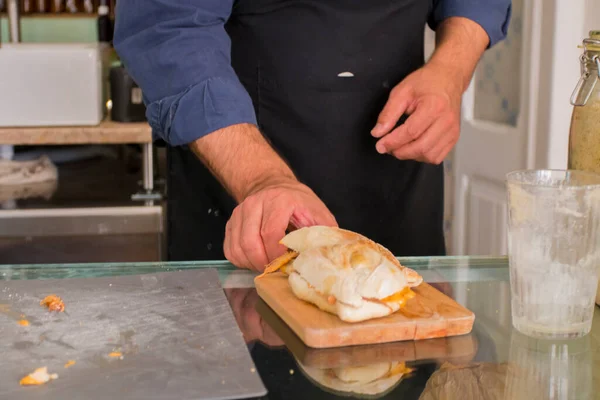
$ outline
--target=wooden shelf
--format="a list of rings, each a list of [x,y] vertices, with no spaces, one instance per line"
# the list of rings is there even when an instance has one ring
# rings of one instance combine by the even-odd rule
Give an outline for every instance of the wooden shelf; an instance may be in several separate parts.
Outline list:
[[[21,20],[26,19],[58,19],[85,18],[94,19],[98,18],[98,15],[94,13],[91,14],[87,13],[37,13],[25,14],[21,13],[20,16]],[[0,13],[0,18],[7,18],[7,14],[4,12]]]
[[[108,120],[106,120],[96,126],[35,127],[20,127],[0,128],[0,144],[5,145],[64,145],[87,144],[118,144],[151,143],[152,139],[150,126],[146,122],[138,123],[120,123]]]

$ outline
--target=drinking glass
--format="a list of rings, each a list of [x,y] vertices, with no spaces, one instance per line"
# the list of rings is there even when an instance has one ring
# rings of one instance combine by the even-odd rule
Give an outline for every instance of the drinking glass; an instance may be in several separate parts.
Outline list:
[[[572,338],[584,336],[590,332],[598,283],[598,268],[600,253],[600,175],[588,172],[565,170],[527,170],[513,172],[507,175],[508,203],[509,212],[508,241],[512,314],[513,326],[524,335],[541,338]]]

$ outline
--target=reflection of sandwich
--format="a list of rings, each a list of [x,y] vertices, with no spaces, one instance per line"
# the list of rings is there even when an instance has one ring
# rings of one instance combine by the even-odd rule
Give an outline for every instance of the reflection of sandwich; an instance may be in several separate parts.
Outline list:
[[[340,395],[363,397],[380,397],[388,393],[397,386],[405,375],[409,374],[412,370],[406,367],[405,363],[401,362],[385,362],[363,366],[332,368],[324,369],[306,366],[298,362],[298,366],[307,377],[319,386]]]
[[[414,271],[402,266],[389,250],[359,234],[341,229],[318,226],[293,231],[284,237],[280,242],[290,250],[267,266],[265,274],[280,270],[289,276],[289,284],[294,294],[299,298],[315,305],[323,310],[336,315],[342,320],[348,322],[357,322],[389,315],[397,311],[416,295],[410,288],[420,285],[422,277]]]

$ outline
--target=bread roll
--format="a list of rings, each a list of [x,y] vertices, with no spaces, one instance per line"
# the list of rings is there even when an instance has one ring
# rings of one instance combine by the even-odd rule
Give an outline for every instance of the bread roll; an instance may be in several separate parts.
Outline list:
[[[409,288],[420,285],[422,277],[413,270],[403,267],[389,250],[359,234],[341,229],[321,226],[314,226],[297,230],[285,236],[280,242],[291,250],[267,266],[265,274],[272,273],[279,270],[289,275],[289,284],[294,294],[301,299],[315,305],[322,310],[336,315],[342,320],[348,322],[357,322],[385,316],[397,311],[415,295]]]

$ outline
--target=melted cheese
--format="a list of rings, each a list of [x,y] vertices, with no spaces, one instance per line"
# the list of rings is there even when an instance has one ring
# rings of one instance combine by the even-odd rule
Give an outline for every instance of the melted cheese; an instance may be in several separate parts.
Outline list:
[[[401,304],[404,304],[409,300],[415,297],[416,295],[409,287],[405,287],[405,288],[389,296],[382,299],[380,300],[385,303],[398,302]]]
[[[408,374],[412,372],[411,368],[406,367],[405,363],[398,363],[397,365],[391,368],[387,375],[387,377],[389,377]]]

